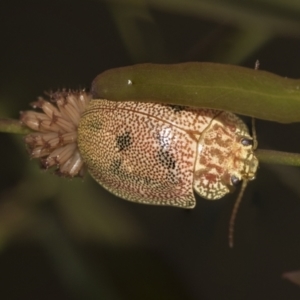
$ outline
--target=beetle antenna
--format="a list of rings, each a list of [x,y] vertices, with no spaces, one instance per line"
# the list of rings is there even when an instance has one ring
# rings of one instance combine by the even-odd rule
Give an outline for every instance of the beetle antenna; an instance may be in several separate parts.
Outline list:
[[[239,207],[245,190],[248,183],[248,180],[244,179],[239,193],[234,205],[230,219],[229,224],[229,237],[228,235],[229,243],[229,247],[232,248],[233,248],[234,244],[234,232],[235,222]]]
[[[253,150],[257,149],[258,144],[257,139],[257,137],[255,125],[255,119],[256,118],[252,117],[252,129],[253,145]],[[256,60],[254,68],[254,70],[259,70],[260,64],[259,60]]]
[[[256,150],[258,146],[257,136],[255,124],[255,119],[256,118],[252,117],[252,130],[253,146],[253,150]]]

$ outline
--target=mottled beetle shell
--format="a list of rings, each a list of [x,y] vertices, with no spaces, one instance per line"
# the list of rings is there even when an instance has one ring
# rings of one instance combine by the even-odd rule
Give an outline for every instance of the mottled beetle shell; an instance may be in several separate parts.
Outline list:
[[[196,109],[178,106],[133,102],[117,102],[105,100],[91,100],[81,118],[79,123],[77,140],[79,151],[89,171],[96,181],[112,193],[122,198],[139,203],[176,206],[186,208],[193,208],[195,204],[194,190],[202,197],[213,200],[218,199],[230,192],[237,181],[244,179],[253,179],[259,162],[253,154],[251,138],[245,125],[237,116],[231,113],[208,109]]]

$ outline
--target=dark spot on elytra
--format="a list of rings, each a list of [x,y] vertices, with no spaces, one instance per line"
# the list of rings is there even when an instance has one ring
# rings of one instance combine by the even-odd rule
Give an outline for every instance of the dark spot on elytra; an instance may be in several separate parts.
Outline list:
[[[143,179],[145,184],[148,185],[150,185],[152,181],[150,177],[144,177],[144,179]]]
[[[132,143],[132,139],[130,133],[131,132],[126,131],[126,132],[122,134],[117,136],[116,139],[116,145],[120,152],[121,151],[122,151],[129,147]]]
[[[117,159],[113,160],[113,161],[110,166],[111,172],[114,174],[118,174],[119,172],[119,168],[120,170],[121,164],[122,164],[121,159]]]
[[[102,129],[102,125],[100,121],[99,123],[98,119],[97,121],[91,122],[90,125],[94,130],[98,131]]]
[[[158,159],[161,164],[166,168],[169,169],[175,169],[176,165],[176,162],[173,155],[168,151],[163,149],[160,149],[158,152]]]
[[[175,112],[173,113],[178,113],[184,110],[185,110],[185,106],[175,105],[168,105],[166,106],[170,108]]]

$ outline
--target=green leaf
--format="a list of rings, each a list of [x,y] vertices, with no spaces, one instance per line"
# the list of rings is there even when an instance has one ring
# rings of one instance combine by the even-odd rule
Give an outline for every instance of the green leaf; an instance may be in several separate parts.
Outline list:
[[[300,122],[300,80],[285,78],[268,72],[231,65],[192,62],[172,65],[142,64],[108,70],[97,76],[93,82],[92,87],[93,97],[121,101],[131,100],[135,101],[154,102],[224,110],[261,119],[285,123]]]

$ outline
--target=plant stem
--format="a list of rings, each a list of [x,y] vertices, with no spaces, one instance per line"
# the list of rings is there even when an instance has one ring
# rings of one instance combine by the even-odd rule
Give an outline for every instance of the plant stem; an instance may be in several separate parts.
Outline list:
[[[300,167],[300,153],[291,153],[278,151],[261,149],[255,150],[255,154],[261,163],[276,164],[296,166]],[[21,124],[19,120],[12,119],[6,118],[0,118],[0,132],[16,134],[22,134],[22,135],[31,133],[32,131]]]
[[[22,125],[19,120],[12,119],[6,118],[0,118],[0,132],[10,133],[17,134],[27,134],[33,131],[23,126]]]
[[[260,162],[264,163],[273,164],[277,164],[295,166],[300,166],[300,153],[293,153],[285,152],[270,150],[260,149],[255,150],[255,154]]]

